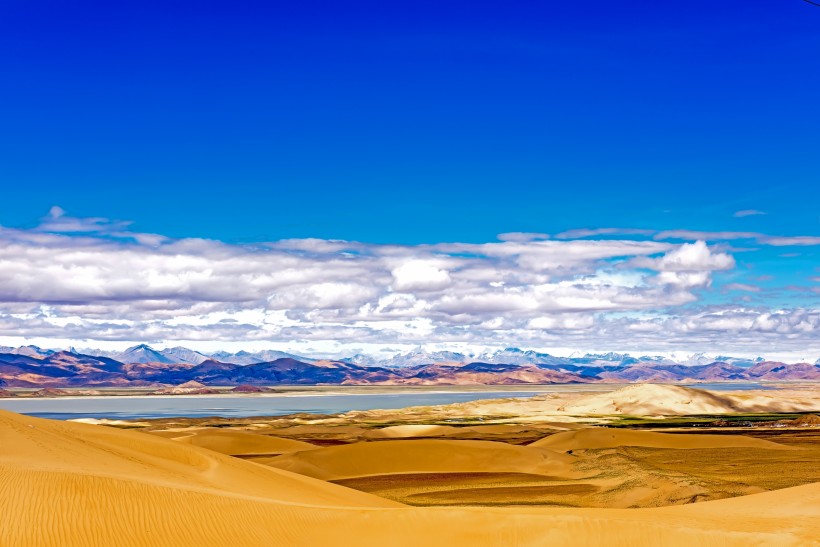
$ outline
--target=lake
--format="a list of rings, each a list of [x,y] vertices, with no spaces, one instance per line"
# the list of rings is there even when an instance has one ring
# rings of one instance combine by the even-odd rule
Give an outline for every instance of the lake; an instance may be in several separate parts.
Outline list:
[[[232,417],[273,416],[297,413],[332,414],[356,410],[395,409],[411,406],[440,405],[486,399],[525,397],[553,391],[600,391],[613,390],[624,386],[613,384],[565,385],[521,387],[515,390],[493,386],[486,391],[474,391],[476,386],[448,391],[405,391],[394,393],[298,394],[293,393],[257,395],[143,396],[106,396],[0,399],[0,409],[39,417],[55,419],[98,418],[131,420],[137,419],[177,417]],[[693,384],[697,388],[713,390],[749,390],[766,388],[756,383]]]
[[[519,391],[495,392],[442,392],[379,394],[233,396],[229,395],[207,396],[135,396],[13,399],[0,399],[0,409],[39,417],[55,419],[96,418],[121,419],[134,419],[176,417],[231,417],[272,416],[299,413],[332,414],[355,410],[394,409],[412,406],[439,405],[485,399],[534,396],[536,392]]]

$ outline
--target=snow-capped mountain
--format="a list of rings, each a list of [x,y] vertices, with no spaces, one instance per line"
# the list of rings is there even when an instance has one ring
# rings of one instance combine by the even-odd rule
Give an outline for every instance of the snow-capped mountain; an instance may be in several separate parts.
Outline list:
[[[663,355],[649,355],[635,356],[625,353],[574,353],[567,357],[513,347],[479,352],[427,351],[420,346],[408,352],[389,355],[358,354],[351,357],[335,360],[359,366],[398,368],[443,363],[456,363],[467,364],[475,362],[498,365],[538,365],[544,368],[575,370],[604,367],[640,365],[651,366],[672,365],[696,367],[719,363],[744,368],[749,368],[767,360],[762,357],[744,358],[723,355],[671,353]],[[234,353],[225,351],[202,352],[179,346],[158,350],[146,344],[139,344],[122,351],[109,351],[86,348],[68,348],[70,353],[113,359],[122,363],[138,363],[183,364],[198,365],[209,360],[239,365],[251,365],[275,361],[283,358],[313,364],[321,359],[273,349],[251,352],[242,350]],[[44,349],[31,345],[16,347],[0,346],[0,354],[20,355],[42,360],[60,351],[55,349]],[[814,363],[820,365],[820,358]]]
[[[421,348],[417,348],[405,354],[396,354],[390,358],[382,359],[377,359],[373,357],[364,355],[357,355],[353,357],[343,359],[344,362],[349,362],[361,366],[379,366],[395,368],[445,362],[464,362],[468,360],[470,356],[457,352],[446,351],[426,352]]]
[[[59,350],[47,349],[43,349],[37,346],[31,345],[16,347],[0,346],[0,353],[4,353],[28,356],[37,359],[41,359],[49,356],[57,352]]]
[[[178,347],[168,348],[160,351],[159,353],[176,363],[199,364],[211,358],[210,356],[179,346]]]
[[[145,344],[141,344],[128,348],[123,352],[110,357],[124,363],[173,363],[174,359],[171,358]]]
[[[571,363],[571,359],[560,357],[556,357],[546,353],[541,353],[531,350],[524,350],[517,348],[507,348],[491,352],[485,352],[475,357],[476,361],[493,364],[514,364],[518,365],[533,364],[541,364],[558,365]]]
[[[312,363],[316,360],[286,352],[274,350],[265,350],[257,352],[248,352],[243,350],[235,353],[220,351],[208,354],[208,358],[227,363],[243,365],[248,365],[274,361],[278,359],[285,358],[293,359],[308,363]]]

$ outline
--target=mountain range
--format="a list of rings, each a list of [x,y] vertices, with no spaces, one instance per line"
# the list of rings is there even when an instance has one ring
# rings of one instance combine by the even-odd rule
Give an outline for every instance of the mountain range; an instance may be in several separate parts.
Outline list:
[[[511,348],[481,355],[476,358],[453,352],[426,353],[418,350],[382,361],[366,356],[337,360],[310,359],[279,351],[206,354],[180,347],[157,350],[142,344],[117,353],[92,350],[45,350],[34,346],[0,347],[0,387],[37,388],[75,387],[165,387],[194,382],[209,386],[261,385],[496,385],[582,383],[766,381],[801,380],[820,380],[820,363],[784,363],[762,359],[708,358],[699,353],[684,362],[677,362],[667,357],[641,357],[612,353],[558,357],[532,351]]]

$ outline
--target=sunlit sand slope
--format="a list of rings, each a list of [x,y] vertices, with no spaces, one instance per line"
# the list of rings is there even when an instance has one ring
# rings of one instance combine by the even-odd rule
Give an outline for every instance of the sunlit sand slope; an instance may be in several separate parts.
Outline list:
[[[626,446],[657,448],[692,449],[707,448],[753,448],[790,450],[791,447],[760,439],[736,435],[680,434],[674,434],[606,428],[587,428],[578,430],[557,433],[528,445],[558,451],[612,448]]]
[[[198,547],[279,545],[286,546],[349,545],[367,546],[472,545],[610,545],[614,547],[644,545],[745,547],[751,545],[817,546],[820,530],[820,485],[816,484],[721,501],[645,510],[482,508],[411,508],[305,477],[298,476],[176,442],[139,433],[89,425],[60,423],[0,413],[0,546],[116,546],[194,545]]]
[[[719,414],[741,412],[776,412],[809,411],[816,407],[816,400],[790,401],[771,396],[759,395],[746,396],[736,393],[732,395],[681,386],[669,385],[638,384],[625,387],[612,392],[580,398],[561,407],[559,411],[575,415],[591,415],[626,414],[639,416],[672,415]]]
[[[190,429],[183,432],[156,432],[162,436],[184,443],[209,449],[224,454],[236,456],[244,456],[278,454],[282,454],[318,448],[314,445],[301,441],[251,433],[243,431],[209,428],[202,428],[198,429]]]
[[[375,497],[306,477],[246,462],[208,450],[141,433],[98,426],[39,419],[0,411],[0,461],[4,481],[12,481],[14,486],[3,485],[2,492],[4,505],[12,497],[23,505],[41,496],[37,492],[47,492],[52,503],[82,501],[82,495],[97,498],[111,497],[115,492],[105,489],[117,483],[127,482],[135,488],[171,488],[203,494],[318,505],[390,507],[397,505]],[[88,487],[92,483],[109,485],[98,490]]]
[[[269,465],[326,480],[333,480],[372,475],[404,473],[421,473],[510,472],[548,475],[568,473],[573,457],[550,451],[489,441],[445,440],[431,440],[423,439],[379,442],[364,442],[324,448],[281,456],[265,461]]]

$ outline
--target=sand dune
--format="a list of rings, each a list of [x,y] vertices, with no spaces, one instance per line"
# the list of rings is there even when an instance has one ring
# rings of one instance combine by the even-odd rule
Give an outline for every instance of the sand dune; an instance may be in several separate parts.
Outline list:
[[[204,449],[141,433],[91,425],[39,419],[0,411],[0,459],[4,472],[19,476],[25,475],[27,488],[32,492],[40,488],[51,490],[55,487],[50,483],[67,485],[91,476],[101,480],[126,481],[159,487],[192,490],[209,494],[259,498],[286,502],[344,506],[359,505],[379,507],[385,505],[380,498],[365,495],[302,476],[245,462]],[[3,495],[19,496],[22,492],[7,491],[4,487]]]
[[[489,441],[447,440],[431,440],[422,439],[384,442],[364,442],[324,448],[277,457],[266,461],[268,465],[325,480],[335,480],[372,475],[406,473],[457,473],[476,472],[501,473],[508,472],[538,474],[543,475],[568,474],[573,457],[550,451]]]
[[[639,384],[625,387],[609,393],[582,397],[563,406],[559,410],[568,414],[581,415],[625,414],[639,416],[717,414],[741,412],[783,412],[812,410],[814,402],[804,404],[796,401],[786,401],[772,397],[758,395],[746,398],[742,396],[718,393],[687,387],[671,385]]]
[[[407,424],[405,425],[390,426],[368,431],[361,436],[364,439],[391,439],[414,438],[442,437],[451,438],[485,436],[491,437],[495,435],[507,435],[532,431],[529,427],[511,424],[459,426]]]
[[[645,416],[650,415],[713,414],[742,411],[740,405],[733,398],[701,390],[679,386],[640,384],[625,387],[613,392],[585,397],[564,407],[566,413],[579,414],[625,414]]]
[[[756,545],[815,546],[820,533],[820,483],[728,500],[646,510],[534,508],[412,508],[323,482],[221,455],[198,447],[140,433],[83,424],[55,422],[0,413],[0,546],[100,546],[195,545],[202,547],[231,545],[254,546],[271,545],[310,546],[346,543],[359,546],[478,545],[671,545],[713,545],[723,547]]]
[[[432,437],[446,437],[468,432],[471,428],[449,426],[435,425],[408,424],[406,425],[390,426],[366,432],[362,437],[366,439],[386,439]]]
[[[560,451],[612,448],[624,446],[683,449],[720,448],[753,448],[791,450],[791,447],[760,439],[736,435],[682,434],[676,434],[606,428],[586,428],[577,430],[557,433],[535,442],[528,446]]]
[[[318,447],[309,443],[295,440],[251,433],[243,431],[214,428],[200,428],[196,429],[189,429],[183,432],[150,432],[176,441],[201,447],[223,454],[235,456],[276,455],[314,449]]]
[[[641,416],[670,415],[685,415],[738,413],[799,412],[816,410],[820,402],[814,397],[792,400],[786,399],[782,395],[772,396],[759,393],[721,393],[674,385],[639,384],[628,386],[609,393],[581,397],[562,406],[558,410],[563,413],[575,415],[592,415],[623,414]]]

